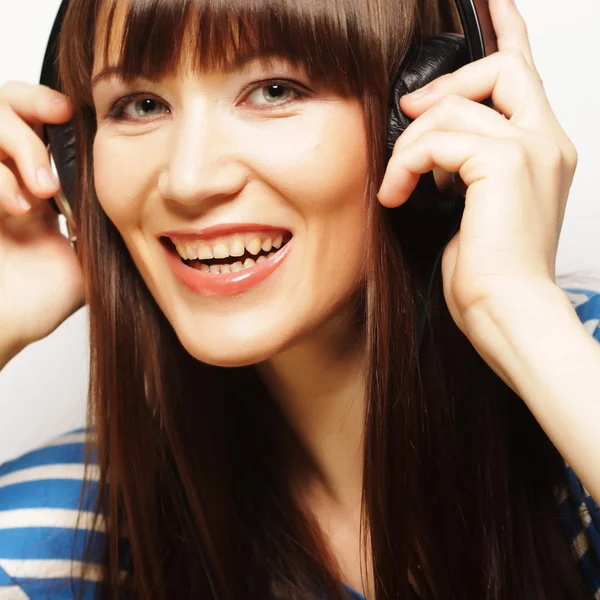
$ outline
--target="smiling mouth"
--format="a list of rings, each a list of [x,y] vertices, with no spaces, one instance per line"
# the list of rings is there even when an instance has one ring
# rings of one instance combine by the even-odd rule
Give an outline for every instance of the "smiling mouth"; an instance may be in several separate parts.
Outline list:
[[[217,239],[213,244],[201,243],[190,243],[183,240],[174,240],[168,237],[162,237],[161,242],[171,253],[177,255],[180,261],[190,268],[216,275],[234,273],[250,269],[276,256],[292,238],[292,234],[286,231],[275,235],[262,234],[249,236],[234,236],[233,240]]]

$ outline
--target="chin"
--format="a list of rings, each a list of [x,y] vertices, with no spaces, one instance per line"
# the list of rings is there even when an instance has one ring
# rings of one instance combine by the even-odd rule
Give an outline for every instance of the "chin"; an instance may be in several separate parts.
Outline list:
[[[215,367],[240,367],[253,365],[270,359],[280,351],[279,347],[273,344],[266,344],[264,332],[260,334],[260,338],[254,341],[248,340],[244,342],[223,340],[218,344],[208,348],[204,339],[201,344],[198,339],[192,338],[188,335],[180,335],[176,332],[183,347],[192,357],[201,362]],[[240,346],[236,350],[232,346]]]

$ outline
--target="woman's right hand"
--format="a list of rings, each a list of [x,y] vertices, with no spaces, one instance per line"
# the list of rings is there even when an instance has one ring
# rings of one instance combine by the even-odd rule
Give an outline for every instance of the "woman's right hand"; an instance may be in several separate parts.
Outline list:
[[[0,86],[0,354],[8,360],[27,345],[48,335],[69,316],[84,304],[83,282],[81,268],[74,250],[69,242],[59,231],[58,216],[48,201],[58,190],[59,182],[44,179],[44,171],[50,175],[49,157],[42,136],[43,123],[60,124],[72,119],[72,108],[66,96],[45,86],[11,81]],[[18,199],[19,193],[31,207],[21,204]],[[56,99],[62,99],[62,103],[52,103]]]

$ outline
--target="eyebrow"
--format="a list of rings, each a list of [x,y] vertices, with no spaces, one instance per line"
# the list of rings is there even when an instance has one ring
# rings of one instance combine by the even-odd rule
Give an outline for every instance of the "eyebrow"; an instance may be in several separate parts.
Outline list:
[[[92,89],[101,80],[116,74],[121,76],[122,71],[122,67],[118,65],[112,65],[102,70],[92,78],[91,83]]]
[[[110,65],[102,70],[93,77],[91,81],[91,86],[92,88],[102,80],[114,75],[122,76],[123,68],[121,65]],[[233,70],[240,70],[255,60],[256,60],[262,57],[256,53],[252,53],[242,57],[238,57]],[[270,57],[273,62],[271,66],[277,66],[279,56],[275,54]],[[262,56],[266,61],[268,65],[270,63],[268,54],[266,57]],[[285,59],[282,63],[285,64]]]

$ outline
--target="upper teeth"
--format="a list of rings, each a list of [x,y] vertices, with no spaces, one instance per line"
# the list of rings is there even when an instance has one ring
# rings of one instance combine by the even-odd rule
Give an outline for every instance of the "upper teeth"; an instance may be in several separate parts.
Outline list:
[[[276,237],[262,236],[255,234],[248,236],[237,234],[228,240],[222,238],[218,238],[212,241],[191,242],[173,239],[175,245],[178,253],[183,259],[190,260],[236,257],[243,256],[246,250],[253,255],[257,255],[261,249],[268,253],[272,248],[279,249],[283,242],[283,234],[279,233]]]

